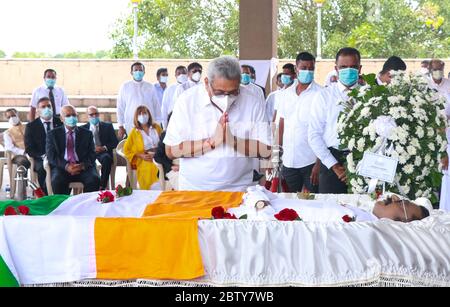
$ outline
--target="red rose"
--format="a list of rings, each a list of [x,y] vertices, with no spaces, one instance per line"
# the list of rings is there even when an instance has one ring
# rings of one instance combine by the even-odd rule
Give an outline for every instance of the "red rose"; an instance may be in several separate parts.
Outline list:
[[[115,199],[113,194],[109,191],[106,191],[99,193],[99,197],[96,200],[102,203],[107,203],[115,201],[113,200]]]
[[[351,217],[347,215],[346,215],[342,217],[342,220],[347,223],[354,221],[354,218]]]
[[[284,221],[288,221],[301,220],[299,216],[295,210],[286,208],[286,209],[281,210],[279,213],[274,215],[277,220]]]
[[[223,207],[221,206],[217,206],[219,207],[214,207],[211,212],[212,217],[215,219],[223,219],[225,214],[225,211]]]
[[[117,193],[121,192],[123,189],[123,188],[120,184],[116,187],[115,192]]]
[[[9,206],[5,209],[4,214],[5,216],[10,215],[17,215],[16,209],[14,207],[10,206]]]
[[[231,214],[227,212],[228,213],[225,213],[223,218],[226,219],[237,219],[237,217],[233,214]]]
[[[17,208],[21,215],[29,215],[29,213],[30,209],[26,206],[22,205]]]

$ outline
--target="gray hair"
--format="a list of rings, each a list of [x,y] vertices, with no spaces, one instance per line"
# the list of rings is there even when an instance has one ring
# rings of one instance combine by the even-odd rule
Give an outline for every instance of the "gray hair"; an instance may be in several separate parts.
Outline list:
[[[223,56],[213,60],[208,67],[207,75],[209,82],[213,82],[217,78],[223,78],[227,80],[241,80],[241,69],[240,65],[238,61],[235,57],[229,56]]]

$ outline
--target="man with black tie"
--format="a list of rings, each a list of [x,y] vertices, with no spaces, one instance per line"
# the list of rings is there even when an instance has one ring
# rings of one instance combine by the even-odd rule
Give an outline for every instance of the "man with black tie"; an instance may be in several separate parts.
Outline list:
[[[37,103],[37,107],[39,118],[36,119],[28,123],[25,130],[25,151],[29,156],[33,158],[35,163],[34,168],[38,175],[39,185],[47,195],[46,181],[45,183],[46,173],[44,166],[44,159],[46,155],[46,150],[45,150],[47,134],[53,129],[63,125],[59,118],[53,116],[53,112],[50,100],[48,97],[41,97]]]
[[[70,104],[68,99],[64,91],[61,87],[56,86],[56,71],[52,69],[47,69],[44,73],[44,84],[33,91],[32,97],[30,103],[29,121],[33,121],[35,119],[35,115],[38,102],[40,98],[46,97],[50,100],[54,116],[59,117],[60,111],[62,106]]]
[[[106,189],[113,161],[113,149],[117,148],[118,141],[112,124],[110,123],[100,121],[98,109],[94,106],[90,106],[87,108],[87,112],[89,123],[88,123],[82,127],[92,132],[95,148],[96,158],[102,166],[101,170],[100,189]],[[114,190],[114,187],[110,188]]]
[[[91,192],[99,190],[100,179],[96,171],[95,164],[95,150],[92,132],[83,128],[77,127],[78,120],[76,111],[73,106],[68,105],[63,107],[61,111],[61,118],[65,125],[52,130],[47,136],[46,151],[51,171],[51,179],[53,190],[55,194],[70,194],[69,184],[72,182],[81,182],[84,186],[84,192]]]

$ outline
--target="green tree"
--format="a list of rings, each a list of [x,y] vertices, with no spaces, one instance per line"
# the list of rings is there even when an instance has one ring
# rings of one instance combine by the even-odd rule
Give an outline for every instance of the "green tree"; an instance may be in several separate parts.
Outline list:
[[[0,58],[5,58],[6,57],[6,53],[2,50],[0,50]]]
[[[151,0],[144,0],[139,6],[138,12],[140,57],[155,58],[210,58],[225,54],[237,54],[239,37],[238,19],[239,21],[238,0],[175,0],[171,1]],[[110,36],[115,42],[111,55],[116,58],[130,58],[132,54],[133,20],[133,16],[131,15],[118,21]]]

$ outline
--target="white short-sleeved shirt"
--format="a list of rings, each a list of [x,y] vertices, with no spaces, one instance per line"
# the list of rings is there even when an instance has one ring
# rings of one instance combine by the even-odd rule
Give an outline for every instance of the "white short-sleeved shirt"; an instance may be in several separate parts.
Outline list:
[[[315,163],[317,158],[310,146],[308,140],[308,127],[311,114],[311,106],[316,94],[323,89],[314,81],[298,96],[296,90],[299,81],[295,81],[293,85],[279,94],[279,98],[284,102],[279,107],[278,111],[280,118],[284,118],[283,149],[283,165],[290,168],[301,168]]]
[[[192,158],[180,158],[179,185],[179,190],[216,190],[245,191],[252,183],[254,163],[254,158],[246,157],[234,151],[233,147],[222,144],[204,155]],[[169,146],[175,146],[185,141],[192,141],[205,139],[213,136],[222,113],[211,104],[210,98],[204,86],[199,86],[190,89],[182,94],[175,105],[165,138],[164,143]],[[265,116],[265,102],[258,99],[245,88],[241,86],[239,97],[229,109],[229,121],[232,134],[240,138],[257,140],[265,144],[271,144],[270,129]]]
[[[134,79],[123,84],[119,91],[117,102],[117,119],[119,126],[123,126],[129,134],[134,126],[134,114],[137,108],[142,105],[146,106],[149,110],[152,116],[153,121],[157,123],[162,123],[161,112],[161,107],[158,101],[154,85],[145,81],[136,82]]]
[[[282,91],[282,89],[280,89],[270,93],[267,98],[266,101],[266,113],[269,121],[273,121],[273,116],[276,109],[276,98]]]
[[[60,114],[60,111],[63,106],[68,105],[70,104],[68,99],[64,92],[64,90],[60,87],[55,86],[53,89],[53,93],[55,101],[55,109],[57,110],[53,110],[55,114]],[[46,85],[42,85],[34,90],[32,94],[32,97],[30,102],[30,106],[36,108],[37,108],[37,105],[40,98],[47,97],[49,98],[49,90],[47,86]]]
[[[430,77],[429,79],[428,77],[429,87],[432,89],[434,89],[438,91],[444,98],[448,99],[448,98],[450,94],[450,79],[444,78],[442,79],[441,83],[438,84],[434,82],[434,80]]]

